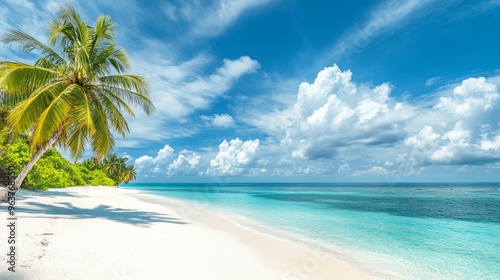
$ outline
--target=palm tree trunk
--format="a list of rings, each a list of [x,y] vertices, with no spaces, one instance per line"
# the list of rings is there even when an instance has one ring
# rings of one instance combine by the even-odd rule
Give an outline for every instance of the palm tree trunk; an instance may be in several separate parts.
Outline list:
[[[50,148],[57,142],[57,138],[56,133],[49,138],[46,144],[41,147],[33,156],[31,159],[19,174],[14,181],[14,186],[10,190],[6,187],[0,191],[0,203],[4,202],[8,202],[8,193],[15,193],[18,191],[29,172],[45,152]]]

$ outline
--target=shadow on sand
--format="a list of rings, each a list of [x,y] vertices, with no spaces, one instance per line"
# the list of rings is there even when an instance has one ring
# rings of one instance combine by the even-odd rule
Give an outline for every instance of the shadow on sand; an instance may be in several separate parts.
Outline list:
[[[92,209],[75,207],[73,204],[65,202],[59,204],[61,205],[51,205],[35,202],[28,202],[20,207],[16,207],[17,212],[20,214],[27,213],[53,215],[60,217],[72,219],[84,219],[101,218],[124,223],[140,226],[147,226],[153,223],[158,222],[181,224],[188,224],[176,218],[169,217],[165,214],[154,212],[150,212],[131,209],[116,208],[106,205],[100,205]]]
[[[55,197],[71,197],[80,198],[84,197],[84,196],[69,192],[65,191],[43,190],[22,189],[16,193],[16,197],[20,199],[25,199],[35,197],[41,197],[41,196],[54,198]]]

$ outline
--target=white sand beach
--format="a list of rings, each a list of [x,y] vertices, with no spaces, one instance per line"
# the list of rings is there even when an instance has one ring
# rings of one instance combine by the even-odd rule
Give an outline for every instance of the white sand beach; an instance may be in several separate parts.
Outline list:
[[[8,228],[4,226],[0,232],[1,264],[0,279],[170,279],[174,280],[211,279],[263,279],[297,280],[302,279],[374,279],[343,262],[323,253],[314,251],[285,240],[278,239],[237,226],[220,213],[213,213],[185,203],[139,192],[135,190],[109,187],[78,187],[35,192],[21,190],[16,197],[17,230],[16,235],[17,261],[14,273],[7,270],[7,240]],[[2,221],[7,224],[7,206],[3,204],[1,214]]]

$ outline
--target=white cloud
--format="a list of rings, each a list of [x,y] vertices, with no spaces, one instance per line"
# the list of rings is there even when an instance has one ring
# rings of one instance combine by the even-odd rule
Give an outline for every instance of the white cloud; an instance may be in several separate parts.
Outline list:
[[[158,165],[159,165],[163,164],[172,159],[174,150],[168,145],[165,145],[164,148],[160,149],[157,155],[153,160],[153,164]]]
[[[234,120],[230,115],[226,114],[215,114],[213,117],[203,116],[201,118],[209,123],[209,125],[216,127],[230,127],[234,126]]]
[[[259,139],[253,140],[249,140],[244,142],[237,138],[227,142],[225,139],[219,146],[219,151],[216,157],[210,161],[210,166],[207,170],[207,175],[234,175],[241,174],[255,162],[260,143]]]
[[[440,135],[436,133],[434,133],[433,128],[430,126],[425,126],[418,134],[408,138],[405,141],[406,145],[411,146],[417,149],[425,149],[429,147],[433,143],[436,138],[440,137]]]
[[[353,173],[354,176],[369,175],[385,175],[389,173],[386,169],[380,166],[374,166],[368,170],[358,170]]]
[[[188,175],[195,174],[197,170],[197,166],[199,165],[201,157],[195,153],[187,150],[183,150],[179,155],[177,159],[176,159],[169,165],[167,173],[169,175]]]
[[[360,28],[356,28],[346,36],[334,47],[333,54],[335,57],[344,56],[349,56],[352,52],[357,52],[368,45],[373,38],[395,28],[403,26],[403,22],[418,11],[422,9],[435,1],[436,0],[387,0],[370,12],[371,16],[369,20]]]
[[[195,33],[202,36],[213,36],[218,34],[224,30],[236,20],[244,12],[249,9],[254,8],[267,3],[271,2],[271,0],[220,0],[219,4],[213,12],[211,11],[205,14],[205,16],[198,22],[196,27],[194,30]]]
[[[500,161],[500,157],[499,142],[500,138],[498,134],[488,139],[485,133],[482,140],[472,134],[471,130],[467,130],[463,128],[463,124],[459,121],[455,125],[453,129],[442,134],[434,133],[432,127],[427,126],[418,134],[407,139],[404,143],[412,149],[410,159],[417,165],[451,164],[466,165],[479,165],[496,161]]]
[[[422,129],[405,140],[406,147],[410,148],[409,157],[416,165],[455,164],[480,165],[500,160],[500,152],[497,148],[500,132],[498,114],[498,103],[500,99],[496,86],[486,82],[485,78],[471,78],[463,81],[461,85],[454,88],[451,94],[443,93],[436,105],[428,109],[420,109],[422,115],[426,125]],[[414,127],[423,122],[421,120],[408,124],[408,127]]]
[[[484,77],[478,78],[471,78],[463,81],[461,86],[455,88],[453,92],[453,96],[447,97],[441,97],[438,104],[437,103],[436,108],[452,114],[456,114],[463,117],[469,117],[473,114],[483,111],[492,109],[494,103],[498,100],[499,96],[495,85],[487,83]]]
[[[142,156],[135,160],[135,166],[139,172],[147,172],[162,173],[166,171],[166,167],[168,164],[173,159],[174,155],[174,151],[169,145],[165,145],[164,148],[160,149],[157,154],[155,158],[146,155]]]
[[[176,23],[182,20],[190,25],[191,30],[186,33],[193,37],[210,37],[218,35],[230,26],[247,11],[271,2],[273,0],[215,0],[208,3],[202,3],[199,1],[180,1],[176,4],[168,3],[164,9],[166,17]]]
[[[53,14],[52,2],[44,6],[28,0],[6,0],[0,6],[0,29],[2,33],[8,28],[14,27],[20,29],[42,42],[46,42],[48,35],[47,23]],[[0,49],[0,60],[4,60],[30,62],[34,62],[35,58],[25,55],[21,52],[13,51],[2,46]],[[17,47],[12,49],[17,50]]]
[[[150,168],[153,162],[154,158],[153,158],[150,156],[145,155],[136,159],[134,164],[136,168],[139,172],[145,171]]]
[[[490,152],[498,152],[498,151],[500,148],[500,134],[495,135],[497,136],[491,137],[491,140],[486,139],[482,140],[480,146],[482,150]],[[486,134],[483,138],[487,138]]]
[[[246,73],[254,73],[260,67],[258,62],[246,56],[243,56],[235,60],[224,59],[223,66],[219,68],[212,74],[206,77],[191,74],[191,79],[184,80],[180,82],[171,83],[168,79],[160,79],[160,85],[166,86],[161,88],[156,88],[155,97],[161,100],[156,100],[159,108],[165,108],[160,110],[168,116],[176,118],[185,116],[199,109],[206,109],[215,98],[228,91],[232,85],[232,83]]]
[[[428,87],[433,85],[437,83],[441,78],[440,76],[436,76],[438,77],[433,77],[428,79],[425,83],[425,86]]]
[[[198,167],[201,157],[192,151],[184,150],[182,151],[176,156],[174,149],[167,144],[164,148],[160,149],[154,158],[147,155],[142,156],[136,159],[134,164],[137,170],[144,176],[155,175],[166,175],[170,176],[179,175],[190,175],[199,173]]]
[[[352,169],[350,169],[350,165],[349,163],[345,163],[343,164],[339,167],[338,172],[339,174],[343,174],[348,172]]]
[[[126,153],[122,153],[121,157],[129,159],[127,160],[129,161],[133,161],[135,158],[130,155],[129,154],[125,152]]]
[[[153,57],[149,54],[145,54],[138,59],[140,67],[139,71],[147,74],[148,79],[152,82],[150,91],[159,113],[163,116],[170,118],[181,118],[187,116],[197,110],[207,108],[215,98],[227,92],[231,87],[233,83],[243,75],[247,73],[254,73],[260,66],[258,62],[252,59],[247,56],[243,56],[235,60],[223,59],[223,65],[215,70],[215,72],[207,76],[202,75],[201,67],[205,65],[209,62],[206,57],[200,56],[186,62],[178,64]]]
[[[258,62],[245,55],[235,60],[224,59],[222,67],[217,68],[211,75],[203,75],[203,69],[210,61],[207,57],[200,56],[181,63],[167,61],[154,55],[144,53],[136,55],[139,66],[137,72],[142,73],[147,73],[146,76],[151,83],[150,90],[151,98],[157,109],[153,118],[149,117],[142,113],[137,113],[135,118],[129,118],[131,134],[129,139],[135,138],[153,140],[163,140],[171,138],[192,136],[198,132],[197,128],[179,124],[193,113],[202,109],[208,109],[214,100],[231,89],[233,83],[243,75],[249,73],[254,73],[260,66]],[[228,125],[228,117],[221,115],[215,120],[214,125]]]
[[[312,159],[321,158],[334,158],[340,150],[350,146],[382,145],[395,143],[403,139],[406,135],[404,122],[414,115],[413,110],[404,104],[393,101],[389,96],[391,88],[387,83],[374,88],[363,85],[358,86],[351,81],[351,71],[342,72],[336,65],[319,72],[314,84],[302,83],[299,88],[297,102],[294,107],[294,114],[289,123],[282,144],[290,148],[295,157]]]
[[[351,165],[341,162],[336,173],[341,174],[348,172],[352,165],[362,164],[372,161],[385,170],[379,168],[355,171],[358,175],[403,172],[407,175],[422,172],[428,165],[480,165],[500,161],[500,110],[498,104],[500,97],[494,84],[487,82],[485,78],[470,78],[457,85],[443,87],[441,92],[436,92],[421,99],[399,102],[390,97],[391,87],[388,83],[376,87],[356,84],[351,81],[351,71],[342,71],[336,65],[320,71],[314,83],[301,83],[295,104],[280,111],[276,110],[260,117],[263,122],[254,122],[258,127],[264,129],[277,140],[281,139],[281,147],[287,148],[289,153],[268,141],[262,147],[261,155],[270,161],[265,169],[276,175],[287,175],[310,172],[325,164],[330,164],[338,158],[349,159]],[[281,121],[274,131],[269,129],[269,123],[276,119]],[[491,77],[487,80],[500,82]],[[327,169],[320,172],[332,173]]]

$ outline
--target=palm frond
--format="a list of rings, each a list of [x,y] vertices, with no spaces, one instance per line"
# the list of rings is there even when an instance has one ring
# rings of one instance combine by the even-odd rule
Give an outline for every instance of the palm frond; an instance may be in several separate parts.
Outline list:
[[[66,147],[68,147],[70,151],[70,154],[72,158],[77,159],[81,158],[84,154],[85,148],[86,138],[83,131],[78,129],[73,129],[70,133]]]
[[[115,143],[113,134],[109,127],[108,119],[107,119],[105,111],[101,104],[98,101],[96,97],[91,95],[92,100],[92,104],[95,106],[93,110],[92,116],[95,128],[97,132],[92,135],[91,140],[91,146],[94,153],[99,160],[110,152],[114,146]]]
[[[110,123],[115,131],[119,133],[124,137],[128,132],[129,134],[129,129],[128,124],[125,118],[120,111],[120,110],[109,96],[101,93],[96,97],[102,105],[105,110],[106,110],[106,114]]]
[[[11,111],[7,119],[8,125],[14,129],[12,130],[19,132],[27,129],[34,124],[39,117],[52,101],[59,93],[67,88],[67,83],[63,81],[60,81],[55,83],[46,85],[38,89],[27,99],[21,102],[15,107]]]
[[[54,133],[61,127],[67,118],[70,112],[74,107],[75,100],[78,95],[82,94],[83,89],[79,85],[71,84],[56,97],[42,113],[36,122],[31,142],[32,149],[39,145],[43,145],[51,136]]]
[[[9,62],[0,62],[0,84],[5,90],[10,91],[30,90],[32,88],[37,88],[46,85],[50,81],[54,79],[70,78],[62,73],[51,69],[19,63]]]

